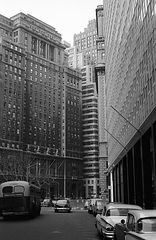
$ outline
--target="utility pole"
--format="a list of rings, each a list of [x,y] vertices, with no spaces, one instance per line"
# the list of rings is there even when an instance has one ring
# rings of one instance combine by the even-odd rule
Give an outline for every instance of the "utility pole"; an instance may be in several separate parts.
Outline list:
[[[66,159],[64,159],[64,198],[66,198]]]

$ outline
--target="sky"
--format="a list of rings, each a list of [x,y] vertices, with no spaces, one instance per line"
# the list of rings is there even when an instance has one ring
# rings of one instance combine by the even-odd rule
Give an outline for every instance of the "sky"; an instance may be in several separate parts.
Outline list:
[[[5,0],[1,2],[1,7],[0,14],[5,16],[9,18],[17,14],[17,13],[22,12],[25,14],[29,14],[42,21],[50,25],[55,28],[57,32],[58,32],[62,35],[62,39],[73,45],[73,37],[75,33],[77,34],[84,31],[88,24],[88,21],[96,18],[95,11],[98,5],[103,5],[103,0],[22,0]]]

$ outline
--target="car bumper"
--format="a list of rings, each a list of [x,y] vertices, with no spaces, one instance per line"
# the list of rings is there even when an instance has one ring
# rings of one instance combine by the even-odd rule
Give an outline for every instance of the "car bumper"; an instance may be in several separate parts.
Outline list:
[[[112,232],[102,231],[103,237],[107,239],[114,239],[114,232]]]
[[[3,217],[8,216],[23,216],[28,215],[28,212],[17,212],[19,211],[15,212],[17,211],[11,212],[12,211],[8,212],[2,212],[2,216],[5,216]]]
[[[72,210],[69,208],[55,208],[55,212],[70,212]]]

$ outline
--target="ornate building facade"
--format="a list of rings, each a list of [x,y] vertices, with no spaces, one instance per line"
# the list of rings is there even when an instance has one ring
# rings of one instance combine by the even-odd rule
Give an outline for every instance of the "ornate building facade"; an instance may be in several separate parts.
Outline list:
[[[81,106],[82,102],[81,83],[81,73],[67,67],[67,55],[65,52],[65,46],[62,42],[61,35],[51,26],[30,15],[20,13],[8,19],[0,14],[0,89],[1,93],[0,110],[0,167],[1,181],[12,179],[26,179],[40,184],[49,195],[49,188],[52,195],[60,195],[77,197],[81,195],[82,191],[82,157],[81,153],[82,149],[81,144]]]
[[[108,158],[108,150],[107,141],[106,120],[106,88],[105,67],[105,42],[103,28],[104,21],[103,20],[103,5],[98,5],[96,11],[96,16],[97,36],[96,44],[97,46],[97,63],[95,68],[96,72],[96,84],[98,92],[98,112],[99,132],[99,174],[100,182],[101,194],[103,198],[107,201],[108,201],[108,185],[107,178]]]

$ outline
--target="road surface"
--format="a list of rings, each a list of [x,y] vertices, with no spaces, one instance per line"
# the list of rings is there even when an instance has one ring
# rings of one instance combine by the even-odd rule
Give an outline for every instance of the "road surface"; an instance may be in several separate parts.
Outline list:
[[[95,217],[87,213],[89,212],[82,210],[74,210],[70,213],[55,213],[53,209],[49,207],[42,207],[41,214],[39,217],[32,219],[28,219],[18,218],[6,220],[0,219],[0,239],[3,240],[99,240],[96,230],[95,225]]]

